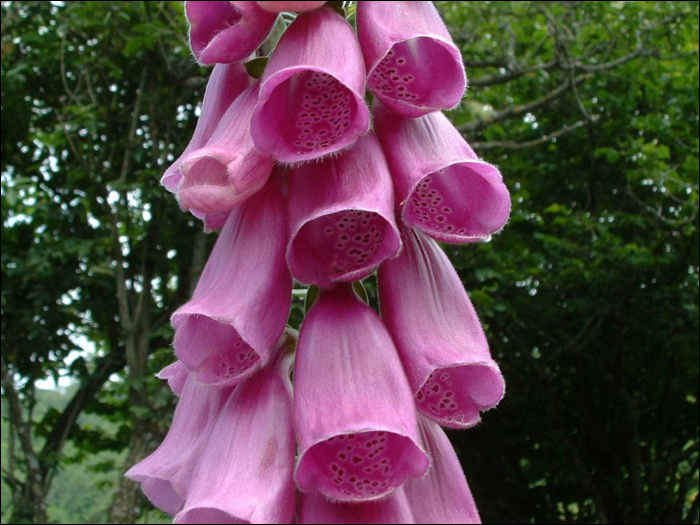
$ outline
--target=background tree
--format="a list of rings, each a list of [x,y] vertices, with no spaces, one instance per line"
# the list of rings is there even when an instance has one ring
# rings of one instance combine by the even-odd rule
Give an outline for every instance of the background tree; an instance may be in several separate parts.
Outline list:
[[[452,434],[486,522],[694,523],[698,515],[698,5],[691,2],[437,2],[464,56],[471,86],[460,108],[448,114],[482,156],[500,166],[513,197],[513,215],[507,228],[489,244],[447,248],[488,330],[492,348],[505,373],[509,390],[501,406],[476,429]],[[189,56],[181,2],[2,2],[2,320],[3,480],[3,522],[82,521],[133,522],[148,505],[121,473],[155,446],[167,425],[172,398],[152,374],[171,360],[169,316],[189,295],[214,236],[200,235],[198,226],[158,184],[159,175],[190,138],[207,74]],[[93,490],[114,496],[112,503],[67,515],[76,492]],[[67,392],[50,398],[36,383],[60,375],[73,381]],[[79,464],[91,466],[82,479],[74,476]],[[78,484],[71,495],[61,478]]]

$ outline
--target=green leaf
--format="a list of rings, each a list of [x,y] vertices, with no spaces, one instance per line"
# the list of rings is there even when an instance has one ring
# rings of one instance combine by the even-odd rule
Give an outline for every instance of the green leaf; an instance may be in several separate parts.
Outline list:
[[[363,302],[367,303],[369,302],[367,290],[365,288],[362,281],[357,281],[353,282],[353,288],[359,297]]]
[[[269,57],[259,57],[244,63],[244,65],[248,73],[252,78],[257,79],[261,78],[263,74],[269,60]]]
[[[304,309],[304,314],[308,313],[311,308],[316,300],[320,292],[319,287],[315,285],[311,285],[308,290],[305,300]]]

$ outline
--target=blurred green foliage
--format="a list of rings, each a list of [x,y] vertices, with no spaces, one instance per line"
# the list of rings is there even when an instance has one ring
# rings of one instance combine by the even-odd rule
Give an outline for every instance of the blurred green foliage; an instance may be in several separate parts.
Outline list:
[[[479,312],[509,387],[504,401],[475,429],[451,434],[486,523],[698,523],[698,3],[692,2],[437,2],[464,57],[471,86],[461,106],[448,114],[484,159],[499,166],[513,197],[513,216],[503,232],[479,246],[445,246]],[[171,360],[169,315],[188,296],[206,247],[212,243],[157,182],[165,166],[184,147],[193,129],[207,74],[189,57],[181,2],[2,2],[2,354],[21,405],[23,421],[10,421],[7,396],[3,396],[3,522],[32,522],[38,514],[27,488],[31,456],[17,437],[21,424],[29,427],[50,520],[63,523],[104,521],[137,425],[152,449],[166,430],[173,397],[151,374]],[[61,397],[36,389],[37,381],[61,376],[73,382]],[[127,339],[141,336],[142,372],[127,366]],[[296,324],[303,313],[303,297],[296,298],[291,316]],[[372,305],[377,293],[371,278],[365,283]],[[67,416],[71,407],[80,415],[75,423]]]

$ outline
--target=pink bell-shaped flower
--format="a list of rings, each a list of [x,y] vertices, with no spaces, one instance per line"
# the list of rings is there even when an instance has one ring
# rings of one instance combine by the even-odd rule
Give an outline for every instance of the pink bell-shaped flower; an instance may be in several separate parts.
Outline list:
[[[186,381],[174,415],[172,426],[161,445],[149,456],[132,467],[125,475],[140,484],[144,493],[153,504],[168,514],[175,515],[181,508],[187,493],[191,476],[204,449],[224,403],[231,393],[231,389],[210,388],[198,384],[193,374],[189,374]]]
[[[173,393],[178,396],[181,396],[189,373],[188,369],[178,360],[162,369],[156,376],[160,379],[166,380]]]
[[[233,384],[249,376],[266,365],[275,346],[285,327],[290,307],[292,283],[284,258],[284,252],[287,242],[287,219],[286,204],[282,192],[282,182],[280,174],[272,176],[265,187],[232,211],[218,239],[191,299],[173,314],[172,323],[176,331],[174,342],[175,352],[184,365],[196,373],[198,382],[208,385],[221,385]]]
[[[505,387],[500,370],[490,355],[487,341],[479,320],[459,277],[445,254],[435,242],[415,229],[403,228],[404,249],[398,258],[384,262],[378,273],[379,292],[382,318],[393,338],[415,396],[417,408],[443,425],[456,428],[471,427],[480,421],[480,412],[496,405],[503,396]]]
[[[161,183],[170,191],[177,194],[183,177],[181,169],[182,161],[188,154],[197,149],[204,147],[211,137],[226,111],[236,98],[251,85],[253,80],[248,74],[242,64],[219,64],[213,68],[205,91],[200,115],[193,136],[184,151],[167,169],[161,179]],[[208,214],[200,210],[192,209],[193,214],[204,221],[206,228],[210,230],[220,228],[228,214]]]
[[[403,489],[399,488],[389,496],[379,500],[361,503],[352,503],[331,501],[321,494],[314,492],[300,494],[300,523],[307,524],[339,524],[343,525],[358,524],[415,524],[411,511],[410,506]]]
[[[184,507],[175,520],[175,524],[202,523],[241,523],[264,524],[290,523],[295,511],[295,489],[293,479],[295,444],[292,423],[292,386],[290,380],[291,361],[285,355],[289,345],[295,341],[285,335],[277,356],[273,363],[249,379],[238,385],[222,409],[192,478]]]
[[[384,149],[392,173],[397,202],[404,225],[418,228],[439,241],[451,243],[466,243],[484,240],[502,228],[508,218],[510,210],[510,197],[501,175],[495,167],[479,159],[460,134],[442,113],[436,112],[414,119],[396,116],[375,100],[374,112],[376,133]]]
[[[242,202],[261,188],[266,182],[272,171],[275,160],[260,153],[252,142],[249,131],[250,117],[257,100],[258,85],[256,83],[245,90],[229,107],[205,146],[194,150],[183,156],[181,166],[183,177],[178,189],[178,195],[182,208],[196,210],[209,214],[228,214],[233,207]]]
[[[427,475],[420,479],[410,480],[404,485],[404,489],[416,524],[481,524],[480,517],[458,458],[448,438],[439,425],[419,415],[418,421],[423,443],[431,459],[431,467]]]
[[[255,1],[186,1],[185,12],[190,25],[189,36],[191,49],[198,62],[205,65],[220,63],[240,62],[253,53],[265,40],[274,26],[278,14],[264,10]]]
[[[258,1],[257,3],[265,10],[273,13],[290,12],[302,12],[316,9],[324,5],[327,1]]]
[[[259,101],[252,118],[251,133],[256,146],[263,152],[282,162],[296,162],[314,159],[350,146],[361,135],[365,134],[369,127],[369,111],[364,101],[365,81],[365,69],[360,48],[352,28],[345,19],[328,7],[301,14],[283,34],[262,76]]]
[[[289,180],[289,207],[291,235],[287,258],[292,275],[301,282],[329,287],[334,282],[357,280],[364,278],[385,259],[395,256],[400,249],[401,243],[394,217],[393,187],[388,167],[380,145],[373,133],[360,138],[353,147],[339,156],[326,159],[321,162],[304,164],[293,170]]]
[[[428,458],[418,445],[415,412],[411,393],[391,338],[374,311],[356,296],[350,283],[343,283],[330,290],[323,290],[302,323],[297,350],[295,373],[294,419],[299,451],[299,460],[295,478],[301,491],[318,491],[333,500],[355,502],[379,499],[403,484],[408,477],[421,477],[429,466]]]
[[[466,79],[461,56],[438,12],[430,1],[360,1],[357,5],[357,31],[369,76],[368,86],[382,103],[393,112],[406,117],[418,117],[433,111],[451,108],[459,103],[465,91]]]

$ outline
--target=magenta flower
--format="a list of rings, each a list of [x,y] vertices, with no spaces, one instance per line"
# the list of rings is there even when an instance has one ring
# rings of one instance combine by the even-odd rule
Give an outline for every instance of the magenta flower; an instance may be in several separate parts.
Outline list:
[[[431,468],[426,476],[420,479],[407,481],[404,487],[416,523],[425,524],[481,524],[480,517],[458,458],[448,438],[439,426],[420,415],[418,419],[423,443],[431,459]]]
[[[416,230],[405,228],[403,232],[404,249],[398,258],[386,261],[379,270],[378,277],[382,317],[396,345],[415,396],[417,408],[443,425],[456,428],[471,427],[480,421],[480,412],[496,405],[503,396],[505,385],[499,368],[490,355],[487,341],[479,320],[459,277],[445,254],[436,243]]]
[[[415,524],[409,504],[403,489],[399,488],[389,496],[379,500],[361,503],[351,503],[330,501],[319,493],[301,493],[300,498],[300,523],[309,524]]]
[[[351,26],[338,14],[327,6],[301,15],[294,21],[281,38],[261,78],[260,100],[253,114],[251,125],[251,133],[256,146],[264,153],[284,162],[295,162],[313,159],[342,149],[354,143],[357,138],[367,132],[369,125],[369,111],[363,100],[365,88],[365,70],[360,48]]]
[[[181,207],[186,210],[192,209],[208,214],[227,214],[231,209],[257,191],[265,184],[272,170],[274,163],[272,158],[261,154],[254,146],[249,131],[250,118],[257,99],[258,85],[254,84],[246,89],[229,107],[205,146],[191,151],[182,157],[181,166],[183,177],[178,190]]]
[[[293,276],[304,283],[328,286],[335,282],[357,280],[366,277],[384,260],[397,254],[401,245],[394,217],[393,189],[390,175],[382,149],[373,133],[360,138],[355,146],[338,157],[328,158],[322,162],[305,164],[292,171],[289,184],[289,206],[291,237],[287,253],[287,260]]]
[[[149,456],[132,467],[125,475],[140,484],[144,493],[154,505],[169,514],[174,515],[180,510],[187,494],[190,479],[215,423],[222,406],[231,393],[230,389],[209,388],[198,384],[193,374],[189,374],[174,415],[172,426],[161,445]]]
[[[167,381],[173,393],[179,397],[182,393],[189,373],[188,369],[178,360],[162,369],[156,376],[157,377]]]
[[[189,369],[196,372],[197,380],[206,385],[219,385],[234,384],[266,365],[275,346],[284,329],[290,307],[292,282],[284,260],[284,251],[287,241],[287,213],[279,176],[273,176],[264,188],[232,211],[219,237],[191,300],[176,311],[171,320],[176,331],[174,345],[177,356]]]
[[[268,36],[277,19],[277,14],[266,11],[253,1],[186,1],[185,12],[190,25],[189,36],[191,49],[198,62],[205,64],[240,62],[252,54]]]
[[[416,227],[441,242],[464,243],[484,240],[503,227],[508,218],[510,209],[510,196],[499,171],[492,165],[480,160],[454,127],[442,113],[434,112],[417,119],[402,118],[394,115],[380,104],[374,103],[375,129],[386,154],[392,174],[396,193],[396,199],[401,208],[401,216],[405,225]]]
[[[242,64],[219,64],[213,68],[205,92],[200,116],[190,142],[182,154],[168,168],[161,179],[161,183],[170,191],[177,194],[183,177],[181,170],[182,161],[189,153],[206,145],[229,107],[238,96],[250,86],[253,80],[248,74]],[[214,215],[205,213],[201,210],[191,209],[193,214],[204,221],[206,229],[216,229],[222,226],[228,213]]]
[[[251,523],[255,524],[290,523],[295,511],[295,491],[293,477],[295,446],[292,425],[292,403],[290,375],[291,362],[285,354],[294,340],[285,335],[274,363],[246,381],[238,385],[221,410],[218,419],[191,480],[184,509],[175,518],[175,524],[198,523]]]
[[[357,3],[357,31],[369,74],[368,86],[382,103],[393,112],[406,117],[419,117],[433,111],[451,108],[459,103],[465,91],[466,79],[460,51],[456,47],[444,23],[432,3],[428,1],[362,1]]]
[[[381,498],[403,484],[408,477],[422,477],[429,465],[428,458],[418,445],[415,414],[411,393],[390,336],[373,310],[357,298],[350,284],[340,284],[335,289],[322,291],[302,324],[297,351],[295,370],[294,420],[299,449],[299,461],[296,472],[296,481],[301,491],[318,491],[330,498],[341,501],[366,501]]]
[[[458,104],[467,85],[460,53],[431,2],[358,2],[357,11],[358,40],[339,3],[313,2],[203,2],[186,2],[192,50],[200,64],[216,63],[207,87],[201,115],[189,145],[163,176],[162,183],[177,196],[182,208],[204,221],[205,229],[222,229],[192,297],[172,316],[176,361],[158,374],[180,398],[171,429],[158,450],[128,471],[155,505],[174,515],[177,523],[479,523],[479,515],[454,451],[437,423],[454,428],[470,428],[503,397],[505,385],[472,304],[456,272],[436,241],[466,243],[489,239],[509,219],[510,197],[497,168],[479,159],[441,111]],[[299,337],[286,325],[291,307],[292,278],[315,286]],[[279,18],[282,34],[269,60],[256,60],[249,75],[240,61],[254,54],[284,10],[304,13]],[[356,284],[377,269],[382,320],[356,293]],[[370,111],[365,102],[366,86],[374,92],[375,131],[369,133]]]
[[[275,13],[285,12],[286,11],[301,12],[316,9],[324,5],[327,1],[259,1],[257,2],[264,10]]]

